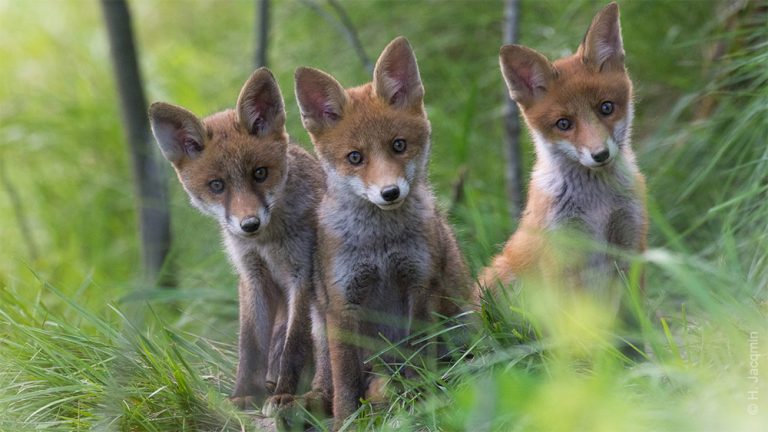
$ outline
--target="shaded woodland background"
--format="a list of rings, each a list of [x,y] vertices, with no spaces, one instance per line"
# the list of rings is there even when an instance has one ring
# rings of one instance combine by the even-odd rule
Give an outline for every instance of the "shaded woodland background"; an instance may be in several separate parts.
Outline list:
[[[103,427],[134,430],[225,429],[250,424],[224,401],[234,372],[237,309],[235,276],[222,251],[215,223],[193,210],[167,163],[159,165],[167,181],[172,244],[159,281],[144,277],[135,179],[102,6],[96,1],[0,1],[0,304],[0,430]],[[655,318],[645,336],[657,342],[658,356],[627,371],[610,351],[591,359],[604,366],[587,371],[565,367],[561,357],[542,354],[532,341],[508,340],[519,324],[513,317],[485,327],[475,355],[496,352],[500,357],[427,378],[440,383],[439,391],[412,390],[383,413],[363,409],[359,429],[403,427],[452,430],[475,425],[502,430],[633,430],[753,430],[768,421],[768,366],[760,366],[761,410],[749,414],[750,334],[759,334],[758,352],[768,350],[765,297],[768,283],[768,45],[765,0],[628,0],[620,3],[627,63],[636,88],[635,150],[650,184],[651,252],[637,261],[646,266],[649,313]],[[265,61],[277,77],[286,100],[289,134],[309,149],[294,100],[292,76],[296,66],[307,65],[329,71],[348,87],[370,80],[370,65],[388,41],[401,34],[409,38],[419,60],[433,132],[431,178],[439,199],[455,227],[467,259],[475,272],[485,264],[517,225],[506,185],[505,140],[507,97],[496,58],[504,36],[506,1],[160,1],[128,1],[146,103],[159,100],[181,105],[202,116],[234,106],[239,89],[256,65]],[[602,1],[520,1],[517,38],[554,59],[573,52]],[[534,154],[524,126],[520,124],[522,187],[527,179]],[[260,18],[268,2],[267,50],[257,48],[265,34]],[[494,399],[490,401],[481,389],[493,388]],[[556,406],[561,414],[556,420],[547,414]]]

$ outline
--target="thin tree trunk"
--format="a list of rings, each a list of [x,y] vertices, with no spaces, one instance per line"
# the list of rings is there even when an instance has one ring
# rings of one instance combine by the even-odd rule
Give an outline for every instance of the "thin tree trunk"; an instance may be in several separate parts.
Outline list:
[[[509,213],[511,218],[515,219],[519,217],[523,204],[522,157],[520,147],[520,128],[519,113],[517,104],[509,98],[507,90],[505,87],[504,98],[506,107],[504,116],[505,132],[505,174],[508,208]],[[519,0],[505,0],[503,32],[503,44],[509,44],[518,43]]]
[[[120,100],[120,107],[131,156],[134,181],[137,193],[143,274],[152,283],[171,285],[171,277],[166,273],[160,281],[160,274],[169,251],[171,237],[166,173],[160,163],[150,130],[147,115],[147,106],[138,65],[129,9],[124,0],[101,0],[102,7],[107,29],[114,72]]]
[[[328,5],[334,10],[335,18],[316,2],[312,0],[299,0],[304,4],[314,11],[331,25],[335,27],[338,32],[347,39],[348,43],[352,46],[362,65],[369,73],[373,73],[374,64],[366,53],[356,28],[354,24],[344,8],[336,1],[332,0],[328,0]]]
[[[270,17],[270,0],[256,0],[257,20],[257,27],[256,31],[257,35],[257,43],[255,59],[255,64],[256,68],[268,66],[267,58]]]
[[[39,250],[34,239],[32,230],[29,224],[30,219],[25,211],[20,194],[6,171],[4,159],[0,158],[0,183],[7,194],[11,205],[14,211],[21,236],[28,250],[31,261],[36,262],[39,256]]]
[[[328,0],[328,2],[335,11],[340,22],[345,30],[345,35],[365,67],[369,73],[373,73],[374,64],[367,55],[358,34],[357,29],[346,11],[338,1],[334,0]]]

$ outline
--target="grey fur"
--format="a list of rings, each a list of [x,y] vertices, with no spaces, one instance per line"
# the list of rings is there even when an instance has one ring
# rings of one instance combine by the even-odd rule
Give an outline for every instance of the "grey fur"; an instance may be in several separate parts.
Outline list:
[[[223,224],[222,231],[229,256],[241,276],[241,323],[239,349],[240,355],[234,396],[263,395],[268,381],[276,380],[275,394],[294,393],[304,360],[312,348],[307,329],[311,299],[314,295],[312,286],[313,258],[316,247],[316,207],[324,191],[325,179],[318,162],[300,147],[290,144],[288,152],[288,172],[284,188],[271,206],[270,223],[255,237],[244,238],[235,235]],[[278,377],[273,378],[274,371],[267,357],[273,344],[273,328],[256,323],[274,322],[277,343],[280,344],[280,327],[285,326],[285,347],[281,357]],[[263,316],[271,317],[264,321]]]
[[[449,227],[436,208],[434,198],[423,173],[418,174],[411,185],[411,192],[401,207],[393,210],[382,210],[366,199],[349,192],[347,183],[330,171],[328,191],[318,209],[321,254],[329,256],[329,260],[318,260],[318,297],[320,305],[326,309],[327,319],[334,321],[336,330],[340,331],[347,356],[335,357],[331,365],[342,373],[334,372],[334,414],[338,420],[353,412],[360,397],[364,396],[371,377],[371,365],[364,365],[362,361],[372,353],[371,342],[382,345],[382,339],[398,343],[431,321],[433,311],[449,317],[461,312],[469,284],[466,268]],[[337,378],[343,381],[344,389],[335,387]],[[385,361],[404,360],[385,355]],[[425,349],[426,361],[435,358]]]

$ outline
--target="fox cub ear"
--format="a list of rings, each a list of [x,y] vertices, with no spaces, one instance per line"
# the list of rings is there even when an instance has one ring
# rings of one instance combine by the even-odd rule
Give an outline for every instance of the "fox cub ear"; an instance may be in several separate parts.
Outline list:
[[[553,65],[541,54],[536,51],[520,45],[506,45],[501,48],[499,57],[501,70],[512,99],[524,106],[528,106],[546,92],[551,82],[557,76]]]
[[[278,85],[272,73],[266,68],[261,68],[256,70],[246,82],[243,87],[238,98],[236,109],[239,123],[251,134],[259,136],[274,134],[283,134],[285,130],[285,111],[283,99]]]
[[[319,70],[300,66],[295,72],[295,91],[304,127],[311,133],[319,133],[335,124],[342,118],[347,102],[347,94],[343,87],[331,76]]]
[[[598,71],[613,70],[620,71],[624,70],[624,60],[625,54],[621,34],[619,8],[616,3],[610,3],[595,16],[578,51],[584,64]]]
[[[421,109],[424,95],[424,91],[419,72],[415,55],[407,39],[401,36],[390,42],[380,56],[375,65],[373,76],[373,87],[376,94],[391,105],[399,108],[414,109]]]
[[[205,129],[200,120],[191,112],[181,107],[161,102],[154,102],[149,109],[149,116],[152,131],[165,158],[176,166],[186,158],[194,159],[203,151],[204,143]]]

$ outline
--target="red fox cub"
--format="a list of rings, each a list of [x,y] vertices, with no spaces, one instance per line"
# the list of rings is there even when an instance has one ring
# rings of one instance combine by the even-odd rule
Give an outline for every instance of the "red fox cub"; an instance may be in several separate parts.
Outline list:
[[[219,222],[227,252],[239,275],[240,330],[239,337],[239,359],[232,401],[242,407],[258,404],[270,393],[274,393],[269,402],[279,405],[292,401],[306,356],[311,355],[310,312],[313,296],[312,279],[313,259],[316,247],[316,208],[325,190],[325,176],[317,160],[299,147],[290,143],[285,127],[284,103],[278,86],[269,70],[262,68],[254,72],[242,89],[235,109],[216,113],[202,120],[183,108],[160,102],[152,104],[149,113],[152,129],[163,155],[171,162],[193,205]],[[330,378],[317,374],[314,385],[318,388],[330,389]]]
[[[636,164],[630,141],[630,130],[633,116],[632,85],[624,65],[624,52],[621,35],[618,6],[612,2],[596,15],[576,53],[551,63],[540,53],[520,45],[507,45],[500,49],[500,66],[511,97],[520,107],[535,144],[536,160],[530,183],[527,204],[518,229],[507,242],[503,250],[480,275],[477,295],[483,287],[492,289],[500,283],[506,285],[519,275],[550,270],[550,266],[541,262],[551,256],[547,248],[546,233],[559,228],[575,227],[597,243],[634,251],[643,251],[646,246],[647,220],[645,205],[645,181]],[[588,256],[585,271],[610,276],[614,270],[613,259],[605,253]]]
[[[401,341],[430,320],[432,312],[447,316],[457,315],[470,292],[468,272],[450,227],[438,210],[427,180],[427,166],[430,150],[430,125],[423,104],[424,90],[414,54],[407,40],[401,36],[387,46],[376,63],[372,82],[345,90],[333,77],[316,69],[298,68],[295,75],[296,93],[304,126],[308,131],[328,178],[328,188],[318,209],[318,296],[326,308],[334,398],[333,411],[337,425],[357,409],[361,397],[380,385],[381,381],[372,382],[364,361],[371,353],[369,341]]]

